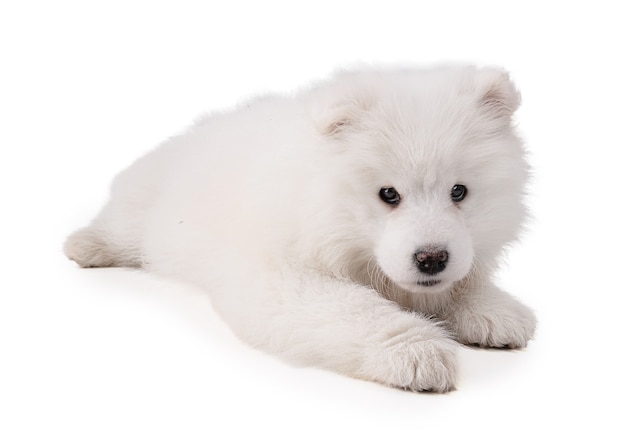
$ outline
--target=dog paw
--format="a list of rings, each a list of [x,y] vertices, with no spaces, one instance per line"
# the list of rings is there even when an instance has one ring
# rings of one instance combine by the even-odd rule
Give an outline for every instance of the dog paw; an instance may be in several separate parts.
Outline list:
[[[87,268],[104,266],[108,266],[112,264],[109,259],[106,242],[96,232],[89,228],[84,228],[78,230],[68,237],[64,245],[64,252],[69,259],[75,261],[80,267]]]
[[[383,344],[382,348],[374,352],[368,360],[363,369],[365,377],[393,387],[415,391],[446,392],[454,389],[456,380],[456,351],[458,344],[452,340],[444,337],[435,339],[421,340],[416,340],[404,334],[390,339]]]
[[[532,310],[526,306],[515,301],[494,306],[476,306],[456,311],[448,320],[451,329],[458,341],[464,344],[496,348],[509,348],[516,349],[525,347],[534,334],[536,325],[536,319]]]

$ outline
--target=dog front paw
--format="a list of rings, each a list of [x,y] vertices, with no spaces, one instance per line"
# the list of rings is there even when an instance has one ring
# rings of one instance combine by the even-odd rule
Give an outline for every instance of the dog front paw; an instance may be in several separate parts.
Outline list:
[[[532,309],[512,299],[504,303],[499,303],[492,305],[476,305],[458,309],[447,319],[456,338],[461,343],[483,347],[504,348],[524,348],[534,335],[536,324],[536,319]]]
[[[374,350],[362,368],[362,377],[373,380],[395,387],[416,391],[446,392],[455,388],[456,378],[456,351],[458,344],[452,340],[444,337],[424,340],[417,340],[406,333],[388,340],[383,344],[382,348]]]

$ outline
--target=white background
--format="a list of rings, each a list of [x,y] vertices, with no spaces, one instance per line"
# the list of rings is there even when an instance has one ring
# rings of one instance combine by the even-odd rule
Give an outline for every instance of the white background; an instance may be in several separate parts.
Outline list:
[[[430,431],[438,436],[624,436],[624,268],[626,179],[624,175],[625,119],[624,15],[616,2],[392,1],[316,2],[58,1],[1,2],[0,16],[0,436],[95,437],[294,436],[416,436]],[[458,391],[443,395],[409,393],[316,370],[293,368],[239,343],[214,313],[205,293],[136,272],[120,270],[80,270],[61,255],[61,244],[68,233],[89,221],[106,199],[109,182],[118,171],[166,137],[180,131],[203,111],[231,106],[247,96],[270,90],[290,90],[357,60],[427,64],[452,61],[500,65],[510,70],[524,97],[518,119],[535,172],[529,201],[535,217],[521,243],[512,249],[498,279],[503,286],[537,310],[540,323],[536,338],[524,352],[460,350]]]

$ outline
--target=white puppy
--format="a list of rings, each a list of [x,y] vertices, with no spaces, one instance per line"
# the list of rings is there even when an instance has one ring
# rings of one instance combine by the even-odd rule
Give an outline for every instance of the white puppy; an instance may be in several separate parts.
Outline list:
[[[411,390],[447,391],[455,387],[455,352],[458,342],[483,346],[522,348],[534,334],[535,320],[532,311],[492,284],[491,276],[503,247],[516,238],[526,212],[522,202],[528,170],[522,145],[510,123],[519,102],[519,95],[506,73],[493,68],[449,67],[427,70],[368,69],[341,73],[294,96],[267,96],[228,112],[211,115],[134,163],[114,180],[110,201],[89,226],[71,235],[64,246],[67,256],[83,267],[118,266],[140,267],[199,285],[210,292],[215,306],[239,337],[251,344],[299,364],[316,365],[349,375]]]

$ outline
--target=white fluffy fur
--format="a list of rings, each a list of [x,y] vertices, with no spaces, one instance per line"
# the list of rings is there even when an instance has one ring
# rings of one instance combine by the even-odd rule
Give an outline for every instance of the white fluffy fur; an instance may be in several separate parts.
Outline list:
[[[413,390],[447,391],[455,387],[455,351],[459,342],[490,347],[524,347],[535,331],[534,313],[491,283],[490,277],[502,248],[516,237],[526,212],[521,201],[528,172],[522,146],[510,123],[520,97],[505,72],[495,69],[448,67],[428,70],[367,69],[341,73],[293,96],[268,96],[248,103],[233,111],[211,115],[134,163],[116,178],[109,202],[89,226],[68,237],[65,253],[81,266],[133,266],[172,276],[207,288],[216,308],[242,340],[297,363],[320,366],[353,376]],[[436,277],[441,283],[423,287],[417,283],[433,277],[419,273],[412,256],[419,247],[445,247],[449,254],[448,266]],[[380,188],[394,186],[403,198],[396,208],[384,203],[378,196]],[[458,204],[451,201],[449,192],[455,183],[468,186],[468,197]]]

